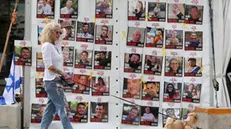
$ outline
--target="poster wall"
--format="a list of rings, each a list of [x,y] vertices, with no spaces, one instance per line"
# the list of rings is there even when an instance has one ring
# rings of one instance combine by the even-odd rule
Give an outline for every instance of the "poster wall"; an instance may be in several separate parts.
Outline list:
[[[208,3],[200,0],[196,2],[191,0],[84,0],[49,0],[45,4],[43,0],[32,1],[32,36],[31,46],[28,46],[31,53],[30,59],[24,65],[31,65],[31,72],[33,81],[31,81],[31,120],[30,129],[34,129],[39,128],[43,108],[47,102],[47,97],[42,80],[43,76],[44,67],[41,55],[40,33],[45,25],[50,22],[59,22],[61,26],[67,30],[67,34],[61,42],[62,48],[64,71],[71,76],[76,83],[73,87],[65,88],[65,94],[66,110],[74,128],[89,129],[106,129],[110,128],[115,129],[119,128],[124,129],[135,128],[139,129],[148,128],[162,129],[166,120],[166,116],[159,113],[163,113],[182,120],[188,112],[192,110],[195,106],[209,106],[209,91],[210,77],[209,56],[209,39],[204,38],[209,36],[208,13]],[[54,119],[50,127],[60,129],[63,127],[56,113]],[[125,99],[133,103],[128,103],[110,95],[113,95]],[[16,44],[15,51],[19,53],[20,45]],[[18,65],[23,65],[18,58]],[[47,4],[47,8],[43,7]]]

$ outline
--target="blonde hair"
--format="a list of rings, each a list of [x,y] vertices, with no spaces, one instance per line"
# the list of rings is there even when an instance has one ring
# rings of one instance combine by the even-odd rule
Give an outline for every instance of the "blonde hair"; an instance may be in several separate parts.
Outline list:
[[[41,33],[41,42],[42,44],[46,42],[53,43],[53,45],[55,41],[53,41],[52,36],[53,32],[56,32],[60,30],[61,29],[61,25],[57,23],[51,22],[53,23],[48,23],[44,28]]]

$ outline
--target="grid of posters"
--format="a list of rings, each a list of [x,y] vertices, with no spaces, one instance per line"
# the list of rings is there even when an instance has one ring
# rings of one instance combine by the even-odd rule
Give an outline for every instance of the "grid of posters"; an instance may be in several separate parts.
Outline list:
[[[123,108],[118,108],[122,114],[119,114],[122,124],[163,127],[168,116],[179,119],[185,119],[192,107],[200,104],[203,75],[202,71],[203,67],[204,32],[202,28],[204,12],[204,5],[187,2],[183,3],[176,0],[158,0],[154,1],[148,0],[128,0],[124,2],[127,6],[127,10],[125,20],[126,27],[121,30],[117,28],[116,23],[118,19],[114,19],[115,13],[118,8],[113,7],[115,0],[93,0],[91,4],[95,7],[93,16],[86,12],[86,16],[82,16],[79,10],[82,1],[78,0],[60,0],[60,6],[56,7],[55,0],[37,0],[36,18],[43,22],[38,22],[37,29],[37,46],[41,48],[41,32],[46,24],[54,20],[60,23],[61,27],[66,29],[67,33],[61,42],[63,59],[64,72],[70,75],[75,83],[74,87],[65,87],[64,92],[68,94],[71,100],[67,100],[66,110],[71,122],[78,123],[100,122],[105,123],[110,123],[111,112],[110,110],[112,102],[109,97],[118,92],[117,96],[132,102],[134,104],[127,104],[122,101],[117,105],[121,104]],[[43,63],[41,51],[36,51],[36,64],[35,95],[36,99],[47,99],[47,95],[43,83],[43,73],[45,68]],[[15,42],[15,61],[16,65],[32,66],[32,48],[30,42]],[[40,123],[45,108],[45,104],[37,103],[33,103],[31,113],[31,123]],[[113,72],[119,72],[119,78],[114,77]],[[54,115],[54,120],[60,120],[56,112]],[[120,90],[114,90],[114,86],[118,86]],[[123,40],[115,39],[119,37]],[[165,114],[160,117],[161,113]],[[116,63],[120,65],[115,66]],[[118,82],[118,84],[111,83]]]

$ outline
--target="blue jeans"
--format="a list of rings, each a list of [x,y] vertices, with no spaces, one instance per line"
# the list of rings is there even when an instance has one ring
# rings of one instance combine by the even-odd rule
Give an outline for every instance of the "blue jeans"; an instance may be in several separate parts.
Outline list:
[[[66,114],[65,111],[65,107],[64,96],[63,89],[57,87],[57,81],[55,80],[51,80],[53,81],[45,81],[44,83],[45,87],[45,91],[47,92],[48,97],[48,101],[45,112],[44,112],[41,123],[41,128],[39,129],[48,129],[48,128],[51,123],[53,119],[53,116],[55,113],[57,111],[63,126],[63,129],[73,129],[69,119]]]

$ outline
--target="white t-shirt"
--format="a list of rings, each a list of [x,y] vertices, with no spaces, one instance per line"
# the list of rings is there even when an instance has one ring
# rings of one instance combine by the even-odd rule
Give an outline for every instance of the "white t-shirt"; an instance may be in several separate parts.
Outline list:
[[[161,11],[160,8],[156,7],[154,9],[154,13],[159,13]]]
[[[152,120],[154,116],[152,113],[144,113],[144,115],[143,116],[146,121],[152,121]]]
[[[72,14],[74,12],[73,8],[70,8],[69,10],[65,7],[63,8],[61,8],[61,12],[59,13],[64,14]]]
[[[43,5],[42,9],[43,7],[43,14],[49,15],[53,15],[52,8],[49,4],[44,5],[46,6]]]
[[[47,42],[43,43],[41,48],[43,60],[45,68],[43,81],[47,80],[51,80],[55,79],[56,76],[60,76],[58,74],[53,72],[47,69],[52,65],[56,68],[62,71],[63,71],[63,57],[62,52],[61,45],[60,41],[64,38],[66,34],[66,30],[64,29],[63,33],[60,36],[59,40],[56,41],[54,46],[52,43]]]
[[[87,33],[86,34],[82,33],[78,33],[77,36],[77,38],[81,38],[92,39],[93,37],[91,34]]]

